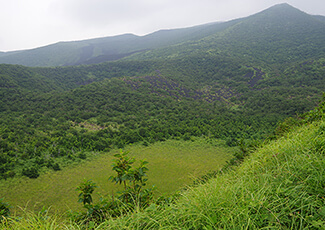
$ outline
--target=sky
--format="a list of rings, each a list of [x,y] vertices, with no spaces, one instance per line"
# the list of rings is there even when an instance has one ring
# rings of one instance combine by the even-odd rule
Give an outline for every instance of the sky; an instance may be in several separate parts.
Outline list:
[[[145,35],[163,29],[183,28],[212,22],[223,21],[244,17],[257,13],[274,5],[285,2],[279,0],[0,0],[0,51],[10,51],[35,48],[55,43],[61,41],[73,41],[131,33],[138,35]],[[315,15],[325,15],[325,0],[286,0],[287,3],[307,13]]]

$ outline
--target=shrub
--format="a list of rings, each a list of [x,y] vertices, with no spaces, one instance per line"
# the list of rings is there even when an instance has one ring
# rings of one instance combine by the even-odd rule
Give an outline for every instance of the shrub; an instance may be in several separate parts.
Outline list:
[[[57,163],[55,163],[52,167],[54,171],[58,171],[61,170],[60,165]]]
[[[30,178],[35,178],[39,177],[40,173],[39,175],[38,169],[34,166],[29,168],[24,168],[22,171],[22,175],[26,176]]]
[[[137,207],[143,208],[148,206],[153,197],[153,189],[144,188],[148,179],[146,177],[146,173],[149,169],[145,166],[149,162],[140,160],[140,166],[132,169],[132,165],[136,159],[128,157],[128,152],[122,152],[114,155],[117,159],[114,160],[113,167],[112,169],[117,173],[117,176],[112,176],[108,179],[117,184],[123,184],[124,190],[120,192],[118,198],[125,204],[127,204],[130,209]]]
[[[77,187],[77,191],[80,191],[79,198],[78,202],[83,203],[85,207],[85,205],[93,203],[92,202],[92,194],[96,187],[97,187],[95,183],[90,180],[88,180],[83,183],[79,184],[81,185]]]
[[[78,157],[81,159],[86,159],[87,157],[86,153],[79,153]]]
[[[81,183],[77,189],[80,193],[78,202],[83,203],[84,207],[88,211],[81,213],[70,213],[70,218],[77,223],[85,225],[88,228],[92,228],[105,220],[108,216],[113,217],[117,217],[139,208],[145,209],[144,208],[148,207],[153,198],[153,188],[149,189],[143,187],[146,185],[146,173],[148,170],[145,165],[149,162],[141,161],[139,167],[133,168],[132,165],[135,161],[135,159],[128,156],[128,152],[122,152],[113,156],[118,158],[114,160],[113,169],[117,173],[116,177],[112,176],[108,179],[116,183],[124,185],[124,190],[119,192],[117,196],[113,196],[109,198],[100,198],[100,203],[93,204],[92,194],[96,187],[96,184],[90,180]]]

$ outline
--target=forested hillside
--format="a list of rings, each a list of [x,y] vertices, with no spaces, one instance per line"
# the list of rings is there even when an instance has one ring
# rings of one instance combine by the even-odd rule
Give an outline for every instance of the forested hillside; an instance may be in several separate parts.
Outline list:
[[[266,68],[277,68],[310,58],[314,59],[320,58],[324,56],[323,42],[325,38],[325,23],[313,16],[307,14],[286,4],[280,4],[252,16],[245,18],[229,22],[230,25],[225,27],[223,30],[196,41],[189,41],[168,47],[148,51],[144,53],[139,53],[127,58],[144,59],[151,59],[160,58],[164,59],[172,57],[183,57],[188,55],[202,53],[204,52],[213,55],[232,57],[241,63],[247,63],[260,65]]]
[[[31,167],[39,168],[40,164],[35,159],[36,155],[45,165],[61,157],[71,157],[75,151],[106,151],[115,147],[121,148],[127,144],[137,142],[151,143],[172,138],[182,138],[187,139],[193,136],[206,136],[225,139],[230,146],[237,145],[241,139],[259,140],[265,138],[276,124],[286,117],[307,111],[316,105],[324,88],[324,59],[299,63],[274,76],[258,68],[240,65],[231,59],[205,55],[167,61],[147,61],[139,62],[133,61],[109,63],[91,66],[56,68],[30,68],[19,66],[2,65],[1,110],[1,135],[2,165],[1,176],[5,177],[21,174],[23,168],[15,168],[17,157]]]
[[[303,113],[317,105],[325,86],[325,61],[322,57],[324,50],[325,23],[286,4],[282,4],[246,18],[225,23],[220,23],[172,31],[162,31],[147,36],[145,44],[160,44],[165,46],[168,42],[160,42],[168,38],[171,42],[182,41],[182,43],[132,55],[129,59],[90,65],[63,67],[27,67],[15,65],[0,65],[0,104],[1,120],[0,133],[1,165],[0,176],[4,178],[20,175],[25,171],[32,169],[36,172],[46,165],[50,167],[61,158],[75,158],[75,152],[92,151],[106,151],[112,148],[120,148],[130,143],[141,142],[146,144],[173,138],[188,139],[192,136],[204,136],[224,139],[229,146],[261,140],[271,134],[273,127],[285,117]],[[107,39],[116,42],[130,40],[132,35]]]
[[[202,143],[210,148],[218,148],[218,152],[235,152],[235,158],[227,164],[237,164],[255,148],[270,140],[276,139],[297,124],[306,124],[324,117],[324,102],[316,109],[303,116],[298,116],[318,106],[325,88],[325,22],[323,16],[312,16],[286,4],[280,4],[252,16],[227,22],[210,24],[175,30],[163,30],[141,37],[129,34],[119,36],[75,42],[59,43],[32,50],[0,53],[0,63],[10,63],[0,65],[0,180],[4,183],[18,179],[34,178],[79,164],[83,160],[132,146],[149,146],[161,143],[174,143],[178,141]],[[254,219],[253,227],[279,226],[277,217],[268,213],[253,199],[248,213],[253,216],[260,212],[265,216]],[[317,153],[324,150],[323,141],[315,144],[308,147],[308,151]],[[284,227],[301,226],[290,217]],[[122,226],[138,227],[137,223],[120,222]],[[146,171],[143,161],[138,178]],[[186,210],[188,206],[181,202],[177,208]],[[220,221],[221,216],[212,216],[211,222]],[[273,147],[277,152],[271,154],[282,154],[286,151]],[[239,213],[233,220],[234,224],[244,213]],[[288,193],[280,188],[279,197]],[[270,225],[265,225],[263,219],[272,220]],[[161,208],[155,209],[158,202],[151,207],[154,213]],[[188,227],[199,228],[186,221]],[[215,226],[226,227],[231,226],[223,223]],[[319,199],[312,196],[319,208]],[[300,214],[298,208],[292,215]],[[162,217],[164,225],[169,221]],[[241,172],[242,177],[247,177],[245,172]],[[253,156],[258,159],[259,151]],[[310,222],[307,226],[317,226]],[[150,210],[144,215],[150,216]],[[308,215],[314,213],[308,209]],[[313,220],[319,222],[319,216]],[[250,167],[247,162],[243,167]],[[171,202],[168,197],[164,202]],[[154,216],[158,221],[161,216]]]

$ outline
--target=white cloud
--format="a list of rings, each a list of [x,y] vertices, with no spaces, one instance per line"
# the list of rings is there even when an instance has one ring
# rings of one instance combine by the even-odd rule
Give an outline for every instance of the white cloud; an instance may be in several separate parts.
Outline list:
[[[32,48],[60,41],[75,40],[79,40],[96,37],[108,36],[126,33],[133,33],[143,35],[160,29],[184,27],[216,21],[223,21],[246,16],[256,13],[282,1],[278,0],[171,0],[27,0],[0,0],[0,32],[0,51]],[[320,14],[325,15],[325,0],[287,0],[288,3],[305,11],[312,14]]]

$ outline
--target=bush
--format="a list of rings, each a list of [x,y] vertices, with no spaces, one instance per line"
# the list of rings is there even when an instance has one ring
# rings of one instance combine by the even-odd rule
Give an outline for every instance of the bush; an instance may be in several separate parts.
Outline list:
[[[97,187],[95,183],[90,180],[88,180],[83,183],[79,184],[81,185],[77,187],[77,191],[81,192],[80,193],[78,197],[80,197],[79,198],[78,202],[82,202],[84,205],[84,207],[87,203],[89,206],[92,202],[92,194],[96,187]]]
[[[15,177],[16,173],[13,171],[8,171],[4,173],[3,177],[4,179],[11,178]]]
[[[55,163],[52,167],[54,171],[58,171],[61,170],[60,165],[57,163]]]
[[[86,153],[79,153],[78,157],[81,159],[86,159],[87,157]]]
[[[28,168],[24,168],[22,171],[22,175],[26,176],[30,178],[35,178],[39,177],[40,174],[39,173],[37,168],[35,167],[32,167]]]

